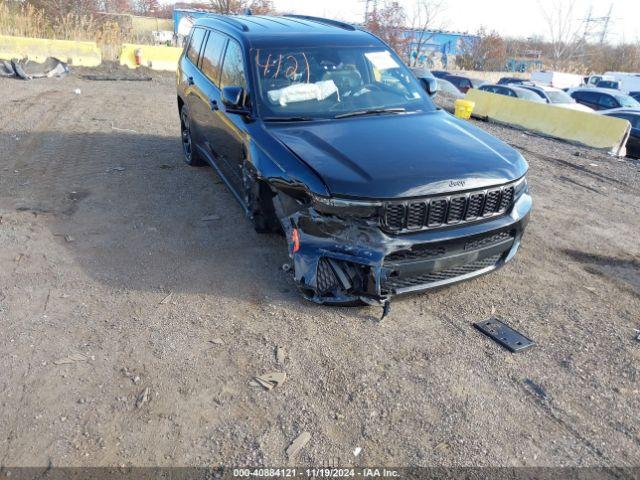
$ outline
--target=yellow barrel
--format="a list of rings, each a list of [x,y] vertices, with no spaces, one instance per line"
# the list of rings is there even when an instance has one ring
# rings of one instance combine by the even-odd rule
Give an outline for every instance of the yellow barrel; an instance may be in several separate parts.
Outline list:
[[[475,102],[462,99],[459,99],[454,102],[455,108],[455,116],[459,118],[467,120],[470,119],[472,113],[475,106]]]

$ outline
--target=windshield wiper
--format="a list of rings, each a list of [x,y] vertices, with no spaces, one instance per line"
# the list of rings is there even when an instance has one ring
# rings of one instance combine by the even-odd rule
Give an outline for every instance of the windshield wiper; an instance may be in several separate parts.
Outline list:
[[[293,116],[291,117],[265,117],[264,116],[263,121],[268,122],[299,122],[312,121],[315,119],[311,117],[297,116]]]
[[[382,114],[389,113],[402,113],[406,112],[406,108],[381,108],[379,109],[373,109],[358,111],[350,112],[342,114],[337,115],[333,118],[337,119],[350,117],[361,116]]]

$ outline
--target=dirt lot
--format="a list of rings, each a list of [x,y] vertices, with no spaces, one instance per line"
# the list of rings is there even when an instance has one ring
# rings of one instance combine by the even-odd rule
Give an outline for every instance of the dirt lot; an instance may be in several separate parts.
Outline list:
[[[27,82],[0,78],[0,366],[0,465],[24,466],[139,465],[445,465],[636,466],[640,464],[640,342],[634,329],[640,329],[640,165],[493,125],[480,125],[521,150],[530,162],[530,183],[535,203],[529,228],[517,259],[499,272],[446,289],[395,300],[391,315],[380,323],[380,308],[326,308],[303,301],[281,266],[287,259],[283,238],[256,234],[211,168],[190,168],[182,163],[173,79],[170,74],[150,82],[89,81],[75,77]],[[536,348],[513,355],[478,333],[471,324],[494,313],[538,342]],[[255,374],[285,370],[288,381],[272,391],[257,390],[247,384]],[[288,459],[284,450],[304,430],[313,437],[295,459]],[[288,353],[283,367],[275,362],[276,345]]]

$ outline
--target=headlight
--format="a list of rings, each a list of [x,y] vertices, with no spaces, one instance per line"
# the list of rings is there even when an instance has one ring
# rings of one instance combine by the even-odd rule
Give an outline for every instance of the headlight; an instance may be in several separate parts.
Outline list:
[[[522,193],[528,193],[529,189],[528,184],[528,182],[525,175],[521,179],[514,184],[515,194],[514,196],[516,200]]]
[[[312,199],[313,206],[318,212],[329,215],[358,217],[361,218],[368,218],[378,214],[379,208],[383,207],[381,202],[339,199],[314,195],[313,194]]]

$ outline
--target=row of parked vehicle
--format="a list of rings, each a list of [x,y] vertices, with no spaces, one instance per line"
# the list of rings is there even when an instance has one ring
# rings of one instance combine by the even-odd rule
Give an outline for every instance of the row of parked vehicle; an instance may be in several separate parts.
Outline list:
[[[437,78],[440,93],[455,99],[462,98],[470,89],[475,88],[480,90],[538,103],[544,103],[564,108],[616,117],[629,121],[631,125],[631,133],[627,146],[627,154],[631,157],[640,158],[640,91],[631,91],[627,94],[618,88],[623,83],[606,76],[591,76],[584,79],[584,86],[564,89],[553,87],[534,79],[551,80],[572,80],[564,78],[558,79],[558,75],[570,75],[551,72],[538,72],[530,79],[514,77],[504,77],[495,83],[489,83],[459,74],[453,74],[446,71],[435,71],[427,72],[423,69],[414,69],[414,73],[421,78],[430,75]],[[633,82],[626,82],[628,86]]]

